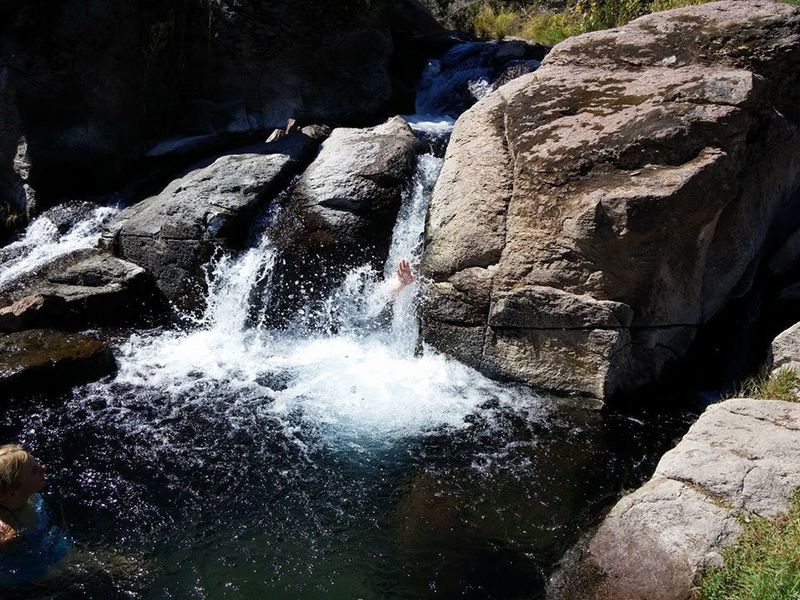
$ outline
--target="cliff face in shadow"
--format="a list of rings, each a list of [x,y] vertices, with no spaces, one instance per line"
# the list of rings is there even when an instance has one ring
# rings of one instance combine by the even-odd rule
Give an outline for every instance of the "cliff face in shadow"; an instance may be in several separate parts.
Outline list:
[[[263,0],[140,0],[132,2],[101,0],[54,2],[36,0],[29,2],[4,2],[3,14],[11,16],[0,25],[0,69],[6,95],[19,107],[19,127],[1,127],[7,138],[0,146],[0,167],[7,172],[20,136],[27,138],[32,184],[46,198],[118,179],[157,140],[176,135],[195,136],[256,132],[285,124],[290,115],[303,122],[364,124],[409,106],[412,69],[397,70],[391,64],[398,51],[422,69],[425,49],[415,55],[408,41],[440,36],[441,30],[429,14],[414,2],[343,0],[333,3],[316,0],[269,1]]]

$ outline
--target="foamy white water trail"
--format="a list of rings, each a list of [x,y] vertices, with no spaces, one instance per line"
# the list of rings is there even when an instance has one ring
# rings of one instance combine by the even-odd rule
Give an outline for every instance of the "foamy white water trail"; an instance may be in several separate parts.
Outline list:
[[[45,215],[40,216],[31,223],[21,239],[2,248],[3,253],[8,259],[0,262],[0,286],[8,284],[21,276],[49,263],[59,257],[74,251],[95,247],[100,237],[103,225],[120,211],[112,207],[97,207],[86,217],[73,224],[66,233],[60,233],[58,227]]]
[[[270,240],[271,231],[254,240],[252,248],[239,254],[223,254],[209,265],[206,310],[186,331],[161,331],[135,335],[121,348],[120,369],[114,384],[170,395],[171,400],[161,407],[168,412],[173,403],[251,403],[286,424],[300,420],[334,441],[359,439],[388,440],[448,428],[469,427],[470,418],[486,404],[541,406],[529,396],[496,384],[469,367],[418,344],[418,281],[398,291],[394,272],[404,258],[416,269],[422,253],[424,224],[429,201],[443,161],[433,153],[442,152],[457,117],[441,108],[455,88],[478,97],[491,90],[483,46],[466,44],[453,49],[440,61],[432,61],[421,83],[416,114],[404,117],[420,139],[429,143],[432,153],[419,156],[414,176],[405,191],[383,272],[366,265],[342,274],[342,283],[321,302],[308,300],[285,330],[272,330],[266,326],[272,273],[278,256]],[[115,393],[106,384],[96,384],[93,391],[108,397]]]
[[[206,311],[189,330],[136,334],[121,348],[120,369],[114,384],[161,390],[180,402],[259,402],[261,409],[288,423],[299,417],[335,443],[355,439],[388,440],[448,427],[469,427],[466,417],[490,399],[512,403],[516,396],[468,367],[431,350],[417,356],[416,283],[393,295],[393,273],[402,258],[416,265],[422,252],[422,236],[427,205],[443,160],[430,155],[420,156],[415,176],[406,190],[383,274],[364,266],[350,271],[339,288],[329,295],[318,314],[298,314],[297,326],[285,331],[268,330],[257,307],[269,304],[253,295],[269,293],[269,282],[277,256],[266,234],[256,246],[238,255],[224,255],[211,264]],[[94,386],[95,393],[109,394],[102,383]]]

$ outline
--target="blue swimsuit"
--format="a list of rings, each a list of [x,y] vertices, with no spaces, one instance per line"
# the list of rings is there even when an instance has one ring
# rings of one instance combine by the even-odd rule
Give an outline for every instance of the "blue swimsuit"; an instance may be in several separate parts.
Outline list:
[[[34,500],[34,507],[37,517],[35,527],[21,533],[20,539],[13,541],[0,550],[0,589],[32,582],[42,578],[48,573],[49,569],[63,559],[73,545],[53,523],[41,497],[37,495]]]

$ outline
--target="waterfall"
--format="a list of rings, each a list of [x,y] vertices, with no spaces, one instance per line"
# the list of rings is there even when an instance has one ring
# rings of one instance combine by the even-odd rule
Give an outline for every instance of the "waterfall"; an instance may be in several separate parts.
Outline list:
[[[99,240],[103,225],[119,212],[119,209],[111,207],[97,207],[71,225],[66,232],[61,232],[58,227],[47,214],[43,214],[30,224],[22,238],[0,249],[0,289],[24,275],[30,273],[62,256],[78,250],[94,248]]]
[[[467,427],[466,417],[489,398],[513,398],[510,392],[467,367],[429,349],[417,356],[417,284],[409,285],[394,298],[390,290],[395,269],[403,258],[417,266],[422,252],[422,237],[428,203],[443,160],[429,153],[418,157],[416,172],[404,192],[387,259],[381,273],[365,265],[343,274],[343,282],[322,302],[322,308],[301,308],[291,328],[272,330],[258,307],[270,304],[258,295],[270,294],[270,281],[278,256],[268,234],[272,217],[260,225],[253,247],[239,254],[223,253],[209,265],[207,306],[201,317],[189,320],[187,329],[136,333],[122,348],[119,373],[114,385],[167,392],[179,402],[229,401],[233,398],[263,398],[264,408],[282,420],[301,416],[322,432],[329,431],[335,443],[356,437],[384,441],[441,427]],[[102,396],[111,393],[105,383],[93,386]]]

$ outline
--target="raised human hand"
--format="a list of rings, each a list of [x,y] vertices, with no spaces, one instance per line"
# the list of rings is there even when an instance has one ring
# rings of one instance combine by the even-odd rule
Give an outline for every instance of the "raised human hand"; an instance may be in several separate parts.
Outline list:
[[[400,261],[400,262],[396,271],[397,278],[400,283],[401,288],[411,284],[416,281],[416,277],[412,270],[408,261],[404,259]]]

